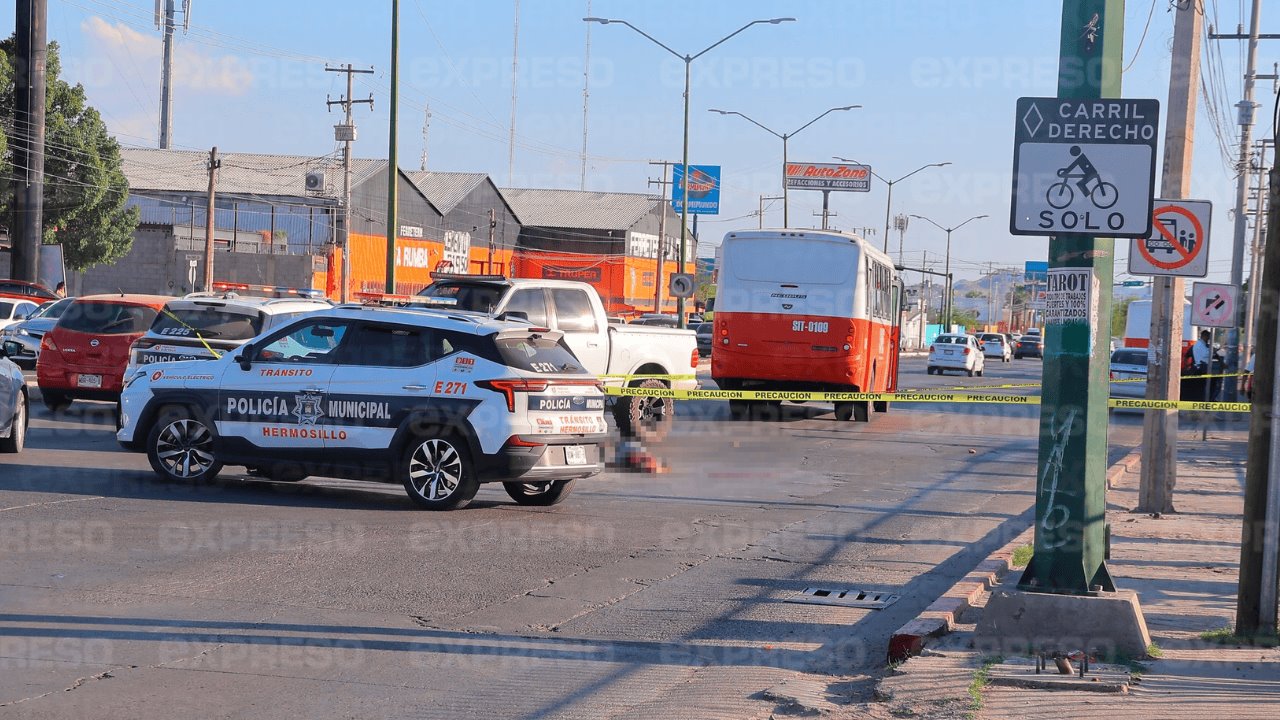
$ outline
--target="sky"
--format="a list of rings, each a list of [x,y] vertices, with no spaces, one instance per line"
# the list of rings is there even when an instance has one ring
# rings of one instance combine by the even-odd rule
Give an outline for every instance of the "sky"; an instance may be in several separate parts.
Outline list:
[[[690,163],[723,166],[721,214],[701,218],[699,255],[711,255],[726,231],[756,226],[760,197],[781,195],[782,142],[745,119],[708,112],[711,108],[741,112],[781,134],[793,132],[829,108],[857,104],[862,108],[827,115],[788,141],[790,161],[830,162],[834,155],[861,161],[885,178],[896,179],[925,164],[950,162],[946,168],[929,168],[894,186],[891,212],[922,215],[950,228],[975,215],[990,215],[953,233],[952,260],[958,277],[976,277],[990,263],[1011,268],[1046,257],[1048,238],[1011,236],[1008,231],[1015,99],[1055,94],[1061,3],[1051,0],[645,0],[524,0],[520,5],[518,51],[512,53],[516,0],[400,0],[399,160],[405,169],[418,169],[424,149],[424,119],[428,170],[487,172],[502,186],[579,188],[581,169],[584,67],[589,80],[586,188],[605,191],[657,192],[648,182],[662,173],[649,162],[681,159],[683,62],[623,25],[584,24],[584,15],[624,19],[681,53],[694,54],[752,20],[794,16],[795,22],[753,26],[692,63]],[[391,3],[320,0],[191,0],[190,32],[180,32],[175,46],[174,148],[321,156],[335,151],[332,126],[341,116],[324,105],[345,92],[343,76],[324,66],[350,63],[376,72],[357,76],[355,98],[374,97],[374,107],[356,106],[357,157],[387,157]],[[126,146],[157,146],[161,40],[150,0],[49,0],[49,38],[62,46],[64,79],[81,83],[119,141]],[[1235,179],[1223,150],[1237,151],[1236,103],[1243,98],[1243,42],[1204,41],[1204,93],[1199,98],[1191,196],[1214,202],[1209,279],[1222,282],[1229,278]],[[1123,96],[1167,100],[1173,17],[1167,0],[1129,0],[1125,14]],[[887,186],[875,181],[869,193],[831,193],[832,227],[869,232],[882,243]],[[941,267],[946,234],[924,220],[911,219],[903,239],[907,263]],[[1248,21],[1242,0],[1202,0],[1208,24],[1227,32]],[[821,192],[790,191],[790,225],[808,228],[820,224]],[[513,54],[517,62],[514,168],[508,171]],[[1262,80],[1256,93],[1265,117],[1274,98],[1272,81]],[[782,225],[781,201],[766,201],[765,226]],[[1275,54],[1265,41],[1259,53],[1259,72],[1271,72]],[[1117,278],[1125,271],[1129,242],[1117,241]],[[0,20],[0,32],[12,33],[12,15]],[[896,258],[900,234],[892,232],[889,245]]]

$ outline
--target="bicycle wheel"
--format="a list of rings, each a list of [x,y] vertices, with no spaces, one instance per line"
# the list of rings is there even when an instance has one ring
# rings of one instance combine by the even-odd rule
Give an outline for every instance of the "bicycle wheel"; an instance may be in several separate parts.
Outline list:
[[[1111,207],[1118,201],[1118,189],[1112,184],[1105,181],[1101,181],[1091,194],[1090,198],[1094,205],[1100,209],[1106,209]]]
[[[1074,198],[1074,191],[1065,181],[1054,184],[1050,187],[1046,193],[1046,199],[1050,205],[1056,209],[1061,209],[1070,205]]]

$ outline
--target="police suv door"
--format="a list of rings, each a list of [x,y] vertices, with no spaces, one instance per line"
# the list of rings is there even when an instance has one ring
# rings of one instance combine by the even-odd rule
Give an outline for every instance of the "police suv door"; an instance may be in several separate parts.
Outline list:
[[[345,350],[339,359],[329,385],[329,419],[336,433],[330,444],[354,450],[383,450],[391,446],[393,438],[406,412],[438,394],[456,391],[454,386],[437,388],[437,368],[430,362],[440,357],[440,352],[431,348],[439,342],[438,330],[422,326],[366,321],[353,326]]]
[[[245,348],[250,363],[247,370],[232,363],[223,377],[219,397],[217,429],[224,440],[241,439],[256,447],[286,450],[311,451],[326,448],[328,440],[335,432],[329,413],[327,396],[338,353],[348,335],[349,325],[345,320],[317,318],[298,321]]]

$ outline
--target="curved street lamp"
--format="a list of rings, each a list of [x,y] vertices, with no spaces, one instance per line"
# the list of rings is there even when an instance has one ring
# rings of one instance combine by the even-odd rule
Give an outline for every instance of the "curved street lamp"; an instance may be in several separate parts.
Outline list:
[[[950,268],[951,233],[972,221],[989,217],[985,214],[972,217],[953,227],[944,227],[928,217],[912,214],[911,217],[924,220],[932,224],[946,233],[946,247],[945,272],[947,279],[946,302],[945,320],[949,329],[952,322],[953,294],[953,285]]]
[[[891,205],[893,186],[926,169],[934,167],[942,168],[951,164],[951,161],[927,164],[894,180],[888,180],[871,170],[872,175],[886,184],[888,188],[885,215],[885,230],[883,251],[887,254],[888,248]],[[858,161],[836,156],[832,156],[836,161],[858,164],[865,164]],[[902,262],[901,254],[898,262]]]
[[[694,60],[747,29],[758,24],[777,24],[796,21],[794,17],[787,17],[755,20],[750,22],[695,54],[682,54],[625,20],[596,17],[584,17],[583,22],[593,22],[605,25],[612,24],[624,25],[678,58],[685,63],[685,76],[682,166],[686,183],[689,175],[689,120],[691,65]],[[687,200],[682,203],[681,222],[681,237],[678,255],[679,268],[682,273],[685,268],[688,225],[688,204]],[[684,298],[677,298],[677,313],[678,327],[685,329]],[[658,263],[663,263],[662,254],[660,250]]]
[[[806,123],[796,130],[789,133],[779,133],[748,116],[738,111],[729,111],[712,108],[708,111],[724,115],[736,115],[748,121],[783,141],[783,175],[784,227],[789,226],[789,218],[788,207],[789,203],[786,179],[787,151],[787,144],[789,139],[832,112],[859,109],[861,104],[830,108]]]

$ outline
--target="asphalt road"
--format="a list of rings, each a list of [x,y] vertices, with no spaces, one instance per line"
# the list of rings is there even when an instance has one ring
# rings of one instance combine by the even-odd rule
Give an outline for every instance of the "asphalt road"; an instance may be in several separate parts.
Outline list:
[[[847,697],[866,692],[865,674],[882,665],[887,638],[987,554],[1029,526],[1036,458],[1036,407],[903,405],[864,424],[834,422],[829,407],[789,405],[778,422],[732,423],[722,402],[682,403],[677,433],[654,450],[670,469],[662,474],[611,473],[580,483],[567,503],[546,510],[517,507],[499,488],[485,487],[469,509],[443,514],[415,510],[399,487],[320,479],[291,484],[254,480],[226,470],[216,483],[200,486],[161,483],[143,457],[117,450],[109,406],[82,402],[56,417],[36,409],[25,454],[0,458],[0,717],[266,717],[541,718],[766,717],[780,705],[761,692],[782,682]],[[927,376],[919,359],[906,361],[901,385],[920,388],[1036,381],[1041,362],[992,363],[985,378]],[[867,590],[897,598],[882,610],[788,603],[808,588]],[[1112,455],[1122,454],[1140,438],[1140,418],[1113,421]]]

